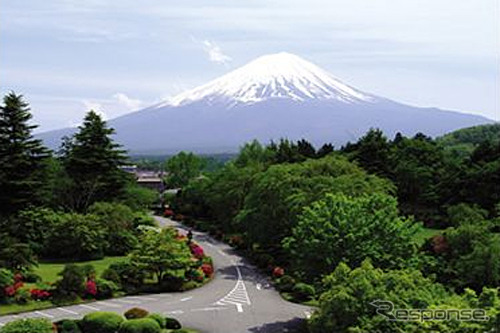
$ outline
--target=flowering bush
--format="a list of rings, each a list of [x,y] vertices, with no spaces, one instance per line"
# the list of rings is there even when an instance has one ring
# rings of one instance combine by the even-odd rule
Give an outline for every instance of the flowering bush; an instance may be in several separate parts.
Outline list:
[[[98,291],[97,289],[97,285],[94,279],[88,279],[85,285],[85,292],[86,296],[93,297],[95,297],[96,296]]]
[[[48,291],[40,289],[33,289],[30,291],[31,297],[34,300],[45,300],[49,298],[50,298],[51,294]]]
[[[206,277],[210,277],[213,273],[213,266],[211,264],[205,263],[203,265],[202,263],[201,269],[205,275]]]
[[[16,290],[13,285],[11,285],[4,288],[4,293],[7,297],[11,297],[15,295],[16,291]]]
[[[173,210],[169,209],[165,209],[164,213],[164,217],[170,217],[174,216],[174,214]]]
[[[283,276],[285,272],[284,273],[284,269],[278,266],[273,269],[272,274],[274,278],[279,278]]]
[[[193,253],[193,256],[199,259],[204,257],[204,252],[203,248],[199,245],[193,242],[189,245],[192,255]]]

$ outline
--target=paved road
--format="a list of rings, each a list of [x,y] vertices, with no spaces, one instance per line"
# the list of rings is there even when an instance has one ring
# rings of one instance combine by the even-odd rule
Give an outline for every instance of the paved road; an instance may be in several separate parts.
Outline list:
[[[225,333],[262,332],[266,333],[289,332],[304,318],[308,316],[311,311],[309,307],[287,302],[282,299],[279,294],[269,283],[267,278],[258,273],[256,269],[239,256],[235,254],[231,247],[215,240],[204,233],[194,232],[194,239],[203,246],[205,252],[213,258],[216,271],[215,279],[201,288],[181,293],[168,293],[125,297],[76,305],[0,317],[0,326],[14,319],[30,317],[44,317],[54,321],[64,318],[80,318],[86,313],[99,310],[122,313],[128,309],[137,306],[148,310],[177,318],[186,326],[198,329],[202,332],[213,333]],[[163,226],[171,225],[185,231],[183,226],[171,220],[157,217],[157,221]]]

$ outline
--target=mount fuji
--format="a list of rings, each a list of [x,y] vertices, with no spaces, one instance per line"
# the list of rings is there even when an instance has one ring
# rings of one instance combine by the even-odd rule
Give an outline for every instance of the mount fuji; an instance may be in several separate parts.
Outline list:
[[[159,104],[110,120],[108,124],[116,130],[116,140],[132,153],[173,153],[183,149],[203,153],[233,152],[245,142],[257,139],[264,143],[282,138],[294,140],[304,138],[315,144],[330,142],[338,145],[358,138],[370,128],[379,128],[392,137],[397,131],[410,136],[420,131],[433,137],[456,129],[493,122],[485,117],[433,108],[421,108],[407,105],[361,91],[342,82],[323,69],[295,55],[287,53],[280,53],[263,56],[206,84],[184,92]],[[58,147],[62,136],[72,134],[76,129],[64,129],[39,134],[50,148]]]

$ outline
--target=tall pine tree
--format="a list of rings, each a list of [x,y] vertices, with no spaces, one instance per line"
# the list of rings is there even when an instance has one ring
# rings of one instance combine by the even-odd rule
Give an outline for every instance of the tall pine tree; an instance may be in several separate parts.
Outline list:
[[[108,201],[116,199],[123,191],[127,183],[128,175],[119,168],[126,163],[127,157],[124,151],[120,149],[120,145],[116,144],[111,137],[114,132],[113,128],[108,128],[106,123],[95,111],[89,111],[85,117],[83,124],[79,127],[79,131],[70,140],[65,142],[62,159],[65,170],[71,180],[66,195],[66,208],[84,212],[92,203],[99,201]]]
[[[3,103],[0,107],[0,213],[10,214],[30,204],[37,204],[42,201],[43,175],[46,160],[50,155],[50,151],[43,146],[41,141],[33,138],[32,132],[37,126],[29,123],[32,117],[28,104],[24,101],[23,96],[10,92],[3,99]]]

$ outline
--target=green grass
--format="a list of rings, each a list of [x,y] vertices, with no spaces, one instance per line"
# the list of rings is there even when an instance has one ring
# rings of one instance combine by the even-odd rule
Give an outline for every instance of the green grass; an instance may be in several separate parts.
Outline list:
[[[61,272],[66,264],[74,263],[78,265],[85,265],[90,264],[94,267],[98,276],[111,264],[123,261],[128,257],[124,256],[122,257],[106,257],[100,260],[87,261],[81,262],[70,262],[72,261],[64,262],[41,262],[34,270],[35,273],[41,277],[43,282],[54,282],[59,279],[58,273]]]
[[[421,245],[428,239],[443,232],[443,230],[437,229],[426,228],[422,228],[422,230],[418,233],[415,236],[415,240],[419,243],[417,244]]]
[[[4,315],[9,314],[29,311],[49,308],[55,306],[49,301],[41,301],[37,302],[30,302],[26,304],[1,304],[0,307],[0,315]]]

